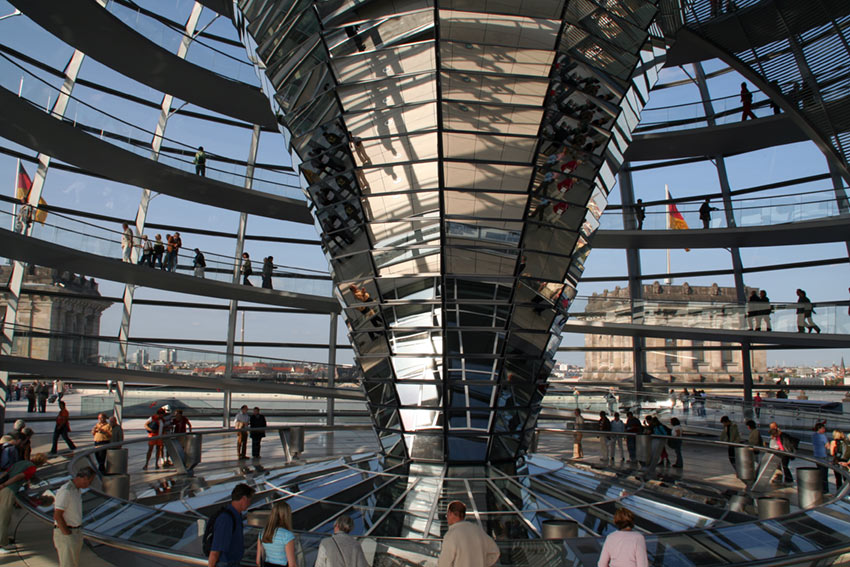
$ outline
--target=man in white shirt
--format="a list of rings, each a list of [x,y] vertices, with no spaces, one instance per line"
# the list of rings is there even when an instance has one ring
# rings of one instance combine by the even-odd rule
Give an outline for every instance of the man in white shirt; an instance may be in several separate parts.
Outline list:
[[[250,418],[247,404],[240,407],[240,413],[236,415],[234,422],[234,427],[238,430],[237,435],[237,447],[238,457],[240,460],[247,459],[246,455],[248,434],[246,429],[249,428]]]
[[[438,567],[490,567],[498,562],[500,557],[500,551],[495,541],[480,528],[477,523],[464,521],[466,512],[466,507],[462,502],[454,501],[448,504],[446,516],[449,528],[443,539],[442,548],[438,562]]]
[[[134,235],[132,230],[127,223],[123,223],[122,228],[122,237],[121,241],[122,253],[122,262],[131,262],[131,255],[134,243]]]
[[[81,490],[89,487],[96,474],[92,467],[85,467],[79,470],[77,475],[60,488],[55,497],[54,510],[54,523],[53,542],[58,554],[60,567],[78,567],[83,543],[83,538],[81,530],[82,522],[82,507]]]

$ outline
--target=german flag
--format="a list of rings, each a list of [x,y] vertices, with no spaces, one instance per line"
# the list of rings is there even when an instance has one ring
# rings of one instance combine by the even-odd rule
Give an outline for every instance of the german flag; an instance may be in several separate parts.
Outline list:
[[[16,184],[16,197],[20,200],[28,200],[30,192],[32,188],[33,182],[25,170],[22,163],[19,160]],[[39,206],[35,209],[33,219],[43,225],[47,217],[47,211],[40,207],[47,205],[46,201],[42,198],[39,198]]]
[[[670,202],[668,205],[668,227],[673,230],[686,230],[690,228],[682,215],[678,210],[674,203]],[[669,189],[665,186],[667,200],[671,200],[672,198],[670,194]],[[685,247],[685,251],[689,251],[691,250]]]

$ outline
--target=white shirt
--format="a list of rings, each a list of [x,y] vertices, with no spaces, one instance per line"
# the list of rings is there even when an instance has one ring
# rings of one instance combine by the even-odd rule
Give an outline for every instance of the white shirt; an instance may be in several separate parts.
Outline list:
[[[76,486],[72,479],[60,488],[56,494],[54,507],[59,510],[63,510],[64,519],[67,526],[72,527],[79,527],[82,523],[82,505],[81,492]]]
[[[240,428],[247,427],[249,423],[250,419],[250,414],[241,412],[236,415],[234,422],[234,427]]]
[[[598,563],[598,567],[648,567],[645,539],[642,534],[628,530],[624,531],[620,530],[612,533],[606,537]]]
[[[443,540],[442,547],[438,562],[438,567],[490,567],[498,562],[500,556],[500,552],[496,542],[475,523],[466,521],[459,521],[449,527]]]

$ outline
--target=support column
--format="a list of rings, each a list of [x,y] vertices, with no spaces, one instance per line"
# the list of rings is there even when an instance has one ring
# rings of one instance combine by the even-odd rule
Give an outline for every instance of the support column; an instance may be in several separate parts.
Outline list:
[[[631,303],[631,323],[643,323],[643,304],[641,272],[640,251],[634,248],[627,248],[626,253],[629,288]],[[635,202],[633,182],[630,169],[630,162],[625,162],[618,175],[624,216],[623,221],[625,230],[637,230],[637,224],[633,214],[629,214]],[[644,337],[632,337],[632,361],[635,391],[641,391],[643,387],[644,376],[646,371],[646,341]]]
[[[826,159],[833,184],[834,191],[839,214],[842,216],[850,215],[850,204],[844,186],[844,180],[840,173],[829,159]],[[850,239],[845,241],[845,245],[848,251],[848,257],[850,257]]]
[[[10,355],[13,347],[19,299],[26,268],[25,263],[15,260],[12,264],[12,270],[8,285],[7,302],[2,325],[2,337],[0,337],[0,355]],[[63,119],[81,66],[85,56],[82,52],[75,50],[64,70],[65,79],[55,102],[51,110],[51,116],[59,120]],[[38,166],[34,175],[27,201],[35,210],[42,197],[44,184],[50,163],[51,157],[39,152],[37,156]],[[4,433],[5,412],[8,398],[9,376],[7,371],[0,371],[0,434]],[[27,236],[31,234],[34,222],[25,228]],[[16,170],[16,182],[18,173]]]
[[[126,368],[128,357],[128,343],[135,288],[134,284],[125,284],[123,296],[123,309],[122,318],[119,330],[119,351],[117,364],[119,368]],[[161,102],[161,110],[151,145],[151,159],[157,162],[159,157],[168,119],[173,113],[171,109],[173,102],[173,96],[165,93]],[[195,31],[203,8],[202,4],[196,2],[191,12],[184,28],[184,34],[177,51],[178,58],[185,59],[190,45],[194,38]],[[145,227],[147,214],[151,200],[156,196],[150,189],[144,187],[135,221],[136,235],[140,243]],[[123,382],[118,382],[115,391],[115,396],[113,406],[113,412],[120,425],[123,421],[124,386]],[[131,262],[137,263],[140,251],[134,247],[131,251]]]
[[[233,373],[236,329],[238,314],[238,300],[231,300],[229,306],[226,344],[225,379],[231,379]],[[247,224],[247,213],[242,212],[239,218],[233,268],[232,281],[234,285],[239,284],[240,269]],[[251,189],[260,133],[260,127],[255,125],[252,132],[252,138],[247,161],[245,187],[247,189]],[[229,421],[230,403],[231,393],[227,390],[225,394],[224,427],[228,427]]]
[[[229,427],[230,423],[230,409],[232,405],[232,393],[229,389],[224,391],[223,402],[222,425],[225,428]]]
[[[330,318],[329,344],[328,365],[328,376],[327,385],[330,389],[335,387],[336,357],[336,345],[338,318],[338,313],[331,313]],[[327,398],[326,419],[327,426],[335,426],[335,399],[332,395]]]

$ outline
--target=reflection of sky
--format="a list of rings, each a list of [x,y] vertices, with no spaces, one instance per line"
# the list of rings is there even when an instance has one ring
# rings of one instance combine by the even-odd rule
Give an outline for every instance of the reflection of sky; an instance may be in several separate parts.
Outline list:
[[[141,193],[140,188],[50,168],[43,195],[49,204],[133,220]],[[825,159],[813,144],[806,142],[732,157],[725,160],[733,190],[827,172]],[[132,332],[136,336],[225,340],[227,312],[195,309],[183,317],[178,309],[135,305]],[[847,264],[776,273],[768,271],[745,274],[746,285],[766,288],[773,301],[793,301],[795,288],[804,285],[813,300],[846,299]],[[715,167],[706,161],[658,170],[634,171],[635,195],[647,201],[662,198],[665,183],[676,198],[720,192]],[[204,145],[208,153],[244,159],[248,156],[250,129],[209,123],[178,112],[170,118],[165,136],[191,146]],[[327,316],[287,315],[287,325],[280,325],[280,314],[248,313],[245,319],[245,339],[325,343],[327,339]],[[235,233],[240,214],[160,195],[153,200],[147,217],[150,223],[186,225]],[[21,15],[0,21],[3,42],[55,68],[64,67],[73,50]],[[836,258],[847,255],[844,244],[830,244],[741,249],[744,268],[774,263]],[[662,70],[661,82],[684,81],[680,86],[654,91],[643,116],[650,121],[670,118],[670,111],[652,108],[700,102],[696,86],[688,80],[694,71],[677,69]],[[74,96],[150,131],[154,128],[160,111],[77,85]],[[318,247],[250,241],[245,245],[255,262],[274,254],[277,263],[326,270],[328,265]],[[106,67],[87,57],[79,77],[158,104],[161,94]],[[671,250],[672,271],[730,269],[730,256],[725,250]],[[248,235],[271,235],[316,240],[314,227],[250,216]],[[594,250],[586,265],[585,277],[620,276],[625,273],[625,252],[613,250]],[[717,103],[717,111],[735,105],[741,77],[732,72],[708,78],[711,97],[733,97]],[[264,132],[260,139],[257,162],[290,165],[282,135]],[[842,355],[850,359],[850,349],[827,351],[769,351],[767,361],[823,360],[831,363]],[[183,235],[186,246],[230,256],[235,252],[233,239]],[[116,7],[123,20],[167,45],[174,43],[165,30],[143,17]],[[238,40],[231,22],[204,9],[198,27],[232,40]],[[285,358],[325,359],[322,350],[248,348],[245,352]],[[664,250],[648,250],[640,252],[643,273],[664,273],[667,265]],[[213,57],[206,48],[190,48],[188,59],[223,71],[240,68]],[[759,193],[765,197],[830,187],[829,181],[816,181]],[[116,305],[105,312],[100,333],[116,336],[121,312]],[[192,296],[139,288],[137,298],[198,301]],[[185,22],[194,2],[180,0],[168,5],[168,17]],[[731,275],[686,278],[691,285],[734,285]],[[616,287],[624,282],[587,282],[580,284],[581,295]],[[0,178],[14,180],[15,159],[0,154]],[[492,228],[485,238],[511,242],[515,233]],[[101,293],[119,297],[124,286],[101,281]],[[204,39],[206,43],[235,57],[244,57],[244,51]],[[690,226],[700,226],[694,207],[681,207]],[[567,334],[563,346],[583,345],[583,336]],[[33,151],[4,140],[3,147],[32,156]],[[164,10],[160,2],[144,0],[137,3],[155,12]],[[581,364],[582,352],[558,357]],[[12,13],[13,7],[4,0],[0,0],[0,14]],[[704,64],[707,74],[723,67],[716,61]],[[182,109],[208,115],[212,112],[187,104]],[[348,344],[343,325],[339,325],[338,344]],[[337,359],[350,363],[350,351],[341,350]],[[616,188],[609,197],[612,205],[621,202]],[[681,113],[695,112],[695,104],[683,107]],[[239,78],[257,84],[252,76],[240,74]],[[53,85],[58,80],[41,73]],[[24,164],[33,176],[34,165]],[[761,117],[771,111],[756,110]],[[650,219],[655,211],[650,207],[647,212]],[[202,300],[211,303],[225,303],[212,299]],[[184,103],[175,99],[174,108]]]

